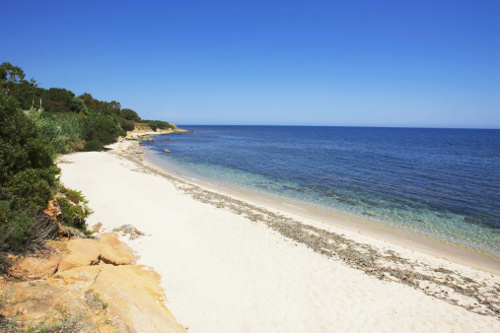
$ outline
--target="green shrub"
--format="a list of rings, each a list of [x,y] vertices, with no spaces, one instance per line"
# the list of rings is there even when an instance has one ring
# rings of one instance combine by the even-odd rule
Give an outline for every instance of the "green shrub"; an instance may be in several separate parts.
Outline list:
[[[36,212],[40,212],[46,208],[48,201],[50,201],[52,197],[52,186],[55,185],[56,179],[56,175],[61,171],[55,166],[53,166],[48,168],[38,169],[29,168],[17,173],[4,183],[3,192],[12,199],[13,205],[18,209],[23,209],[28,207]]]
[[[140,122],[141,120],[141,119],[137,113],[137,112],[127,108],[125,108],[121,110],[119,114],[122,118],[133,121],[134,122]]]
[[[68,189],[61,185],[59,189],[64,196],[65,197],[60,196],[56,198],[56,199],[60,206],[62,214],[63,221],[62,222],[68,226],[77,228],[85,231],[86,229],[85,219],[94,212],[88,207],[88,200],[86,200],[80,191]]]
[[[126,135],[125,131],[119,126],[117,121],[112,117],[108,115],[100,114],[93,114],[86,119],[85,128],[85,141],[97,141],[101,143],[100,149],[105,145],[115,142],[118,137]],[[90,150],[89,147],[93,147],[86,144],[85,150]]]
[[[169,129],[174,129],[175,127],[174,125],[165,121],[155,120],[145,120],[144,122],[147,124],[155,131],[158,129],[164,129],[162,130]]]
[[[85,117],[74,113],[59,114],[53,113],[43,112],[39,114],[35,114],[32,118],[39,126],[43,135],[52,145],[57,153],[63,154],[77,150],[78,144],[84,140],[85,136]]]
[[[17,103],[6,90],[0,88],[0,199],[2,203],[0,217],[0,249],[5,250],[17,250],[26,248],[40,235],[45,235],[43,228],[51,226],[39,219],[39,213],[46,208],[48,202],[52,197],[52,190],[56,182],[56,175],[60,172],[53,160],[55,155],[53,147],[43,135],[40,127],[36,125],[34,121],[20,111]]]
[[[114,115],[113,114],[113,118],[120,124],[121,128],[125,131],[132,131],[134,128],[135,122],[131,120],[126,119],[120,116]]]
[[[36,219],[31,216],[25,211],[13,208],[11,202],[4,200],[0,200],[0,251],[8,250],[13,251],[20,251],[26,248],[28,242],[36,231],[34,227],[37,223]]]
[[[93,141],[87,141],[85,142],[84,151],[99,151],[103,149],[103,145],[102,142],[95,140],[91,140]]]

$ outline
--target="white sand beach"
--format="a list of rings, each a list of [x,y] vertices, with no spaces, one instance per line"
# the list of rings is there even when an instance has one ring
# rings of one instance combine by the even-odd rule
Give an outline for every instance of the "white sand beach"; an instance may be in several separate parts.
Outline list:
[[[129,224],[146,234],[136,239],[122,238],[140,256],[138,263],[150,266],[161,275],[169,309],[179,322],[191,332],[440,332],[500,332],[500,275],[475,269],[398,246],[360,234],[267,207],[260,206],[162,174],[146,164],[136,152],[137,142],[123,141],[112,145],[113,151],[80,153],[62,156],[58,164],[62,171],[61,181],[68,187],[81,190],[95,212],[88,220],[90,225],[101,223],[105,231]]]

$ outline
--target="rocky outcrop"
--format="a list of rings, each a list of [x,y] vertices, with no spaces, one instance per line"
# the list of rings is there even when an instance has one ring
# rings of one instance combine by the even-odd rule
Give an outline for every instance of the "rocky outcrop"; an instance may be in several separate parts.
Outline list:
[[[144,123],[135,123],[134,126],[134,130],[131,132],[137,133],[154,132],[155,132],[148,124]]]
[[[75,239],[68,241],[58,241],[49,243],[50,253],[36,257],[28,257],[17,261],[10,269],[10,274],[15,280],[0,280],[0,300],[3,300],[3,307],[0,307],[0,318],[13,318],[22,323],[32,323],[70,320],[73,324],[77,322],[81,327],[81,331],[116,332],[187,332],[175,319],[164,304],[165,296],[160,284],[160,277],[154,272],[136,264],[135,256],[125,244],[119,241],[117,234],[100,234],[100,240],[84,239]]]

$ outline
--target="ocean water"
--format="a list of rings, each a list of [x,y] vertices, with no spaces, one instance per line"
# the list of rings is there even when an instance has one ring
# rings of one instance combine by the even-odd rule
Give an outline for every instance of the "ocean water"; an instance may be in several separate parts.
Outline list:
[[[500,130],[383,128],[262,126],[181,126],[194,132],[190,134],[170,135],[167,142],[162,135],[155,137],[155,141],[146,144],[146,157],[159,166],[178,173],[254,193],[304,208],[408,233],[496,258],[500,258]],[[166,147],[173,152],[167,154],[163,152]]]

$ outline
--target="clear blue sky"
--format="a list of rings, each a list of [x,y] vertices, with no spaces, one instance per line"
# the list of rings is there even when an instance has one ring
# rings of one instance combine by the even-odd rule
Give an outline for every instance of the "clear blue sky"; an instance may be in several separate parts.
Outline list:
[[[97,99],[118,101],[125,107],[135,109],[143,118],[165,120],[180,124],[240,124],[455,127],[500,128],[500,0],[425,0],[265,1],[261,0],[145,1],[110,0],[88,1],[1,1],[2,13],[0,24],[0,62],[7,61],[24,69],[28,78],[34,77],[42,87],[64,87],[78,94],[89,92]]]

